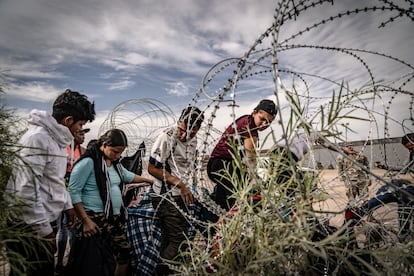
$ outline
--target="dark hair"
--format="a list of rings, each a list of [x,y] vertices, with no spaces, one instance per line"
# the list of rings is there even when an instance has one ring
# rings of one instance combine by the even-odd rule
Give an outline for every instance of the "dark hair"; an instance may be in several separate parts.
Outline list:
[[[204,119],[204,116],[202,112],[199,108],[193,106],[189,106],[183,110],[180,116],[179,121],[183,121],[189,129],[196,128],[200,128],[201,125]]]
[[[404,145],[408,143],[410,143],[414,144],[414,133],[409,133],[405,135],[404,135],[401,140],[401,143]]]
[[[98,139],[91,139],[88,143],[86,148],[90,150],[96,145],[98,145]]]
[[[118,129],[111,129],[106,132],[100,137],[98,141],[99,145],[103,145],[104,143],[109,146],[115,147],[117,146],[121,146],[128,147],[127,138],[125,134],[122,130]]]
[[[67,89],[66,91],[57,97],[53,105],[53,109],[52,116],[58,121],[60,121],[66,117],[73,116],[75,122],[80,120],[84,120],[92,122],[95,118],[94,103],[91,103],[86,96],[78,92]]]
[[[258,111],[261,110],[262,110],[268,113],[273,116],[273,117],[277,115],[277,109],[275,104],[272,100],[264,99],[265,100],[261,100],[254,110]]]

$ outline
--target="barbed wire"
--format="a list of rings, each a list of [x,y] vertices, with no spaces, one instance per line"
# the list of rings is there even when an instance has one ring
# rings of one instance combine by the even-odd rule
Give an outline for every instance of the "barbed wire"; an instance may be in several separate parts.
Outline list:
[[[372,141],[382,137],[385,144],[376,148],[386,164],[390,162],[403,163],[401,153],[394,148],[388,148],[385,143],[397,129],[402,136],[414,130],[413,110],[414,94],[413,88],[414,66],[408,57],[399,57],[373,49],[353,48],[346,45],[331,45],[326,41],[319,41],[312,44],[304,43],[298,40],[315,31],[323,31],[325,26],[331,26],[373,13],[386,18],[374,27],[381,31],[387,32],[386,26],[407,20],[412,22],[414,18],[413,1],[363,1],[356,3],[357,8],[336,11],[305,26],[299,24],[302,18],[316,9],[323,9],[328,5],[339,8],[338,2],[329,0],[314,1],[310,0],[294,1],[286,1],[275,2],[274,21],[252,44],[242,56],[225,58],[212,66],[203,77],[200,88],[196,91],[188,104],[198,106],[205,114],[205,121],[198,135],[198,152],[195,169],[189,168],[187,172],[195,174],[195,195],[202,205],[218,216],[224,212],[213,203],[202,196],[202,188],[211,190],[213,185],[207,178],[205,162],[222,132],[216,128],[217,122],[224,120],[218,116],[220,110],[224,110],[229,116],[229,124],[235,125],[243,90],[255,81],[255,87],[271,87],[270,98],[278,104],[277,126],[272,126],[271,133],[266,138],[270,145],[274,145],[281,139],[288,139],[299,125],[306,126],[313,132],[319,133],[319,139],[334,145],[340,154],[338,143],[348,141],[347,131],[355,128],[363,141],[359,149],[360,154],[368,153],[372,167],[374,155]],[[112,127],[125,127],[131,141],[136,141],[138,146],[144,139],[150,145],[158,129],[171,125],[176,122],[176,118],[167,106],[158,101],[148,99],[144,101],[136,100],[124,102],[109,115],[100,131]],[[289,63],[289,58],[293,53],[306,59],[323,59],[318,61],[323,64],[328,58],[346,60],[335,68],[338,72],[351,71],[348,75],[335,76],[334,72],[320,71],[302,71],[299,65]],[[377,66],[380,59],[383,65],[392,64],[398,68],[392,76],[385,75]],[[389,183],[386,176],[379,176],[370,171],[366,172],[381,184]],[[322,184],[327,189],[334,188],[338,181],[338,176]],[[297,111],[296,104],[289,101],[289,94],[295,95],[303,109]],[[336,103],[338,108],[337,116],[327,123],[327,118]],[[317,170],[315,153],[311,147],[309,159],[314,160],[312,169]],[[182,211],[189,222],[198,222],[196,218]],[[249,97],[250,101],[258,101],[258,95],[250,92]],[[259,156],[265,148],[261,144],[256,151]],[[358,130],[353,124],[358,121],[362,125]],[[256,171],[250,165],[246,163],[250,171]],[[262,182],[258,177],[252,181]],[[149,121],[144,122],[143,118],[149,117]],[[240,134],[236,132],[236,138],[240,139]],[[290,123],[293,130],[288,132]],[[372,24],[365,28],[374,28]],[[348,204],[356,205],[357,201]],[[343,154],[343,158],[350,158]],[[337,214],[332,212],[331,217]],[[275,129],[279,131],[276,136]]]

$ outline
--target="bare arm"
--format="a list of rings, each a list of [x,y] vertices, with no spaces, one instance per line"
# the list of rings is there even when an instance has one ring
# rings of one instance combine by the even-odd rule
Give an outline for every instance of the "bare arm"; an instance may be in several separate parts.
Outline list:
[[[134,177],[132,182],[136,183],[145,182],[151,184],[153,184],[153,179],[152,179],[138,175],[136,174]]]
[[[190,189],[188,188],[182,180],[175,176],[171,174],[167,171],[161,168],[158,168],[151,164],[148,164],[148,172],[153,176],[158,179],[162,181],[164,181],[169,185],[175,186],[175,187],[179,188],[182,197],[185,204],[190,204],[194,202],[194,199]]]
[[[249,164],[254,165],[255,165],[256,161],[256,149],[257,137],[250,137],[245,139],[244,140],[244,145],[246,157],[248,158]]]
[[[74,204],[74,208],[78,217],[81,219],[83,226],[82,233],[85,237],[89,237],[94,235],[98,233],[100,231],[97,225],[90,219],[85,210],[82,202],[80,202]]]

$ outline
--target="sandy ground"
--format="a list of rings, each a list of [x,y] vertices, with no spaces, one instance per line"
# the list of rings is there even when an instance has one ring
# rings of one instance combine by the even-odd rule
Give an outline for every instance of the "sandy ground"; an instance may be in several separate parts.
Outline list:
[[[325,200],[314,205],[315,210],[338,212],[338,214],[330,214],[330,224],[337,227],[343,225],[344,219],[344,210],[348,202],[346,194],[346,189],[344,184],[338,177],[337,170],[323,170],[321,173],[321,181],[320,186],[326,193],[326,200]],[[374,196],[379,187],[381,187],[383,183],[382,181],[374,178],[370,187],[369,188],[369,196],[361,200],[367,199]],[[382,179],[389,181],[391,179],[385,175],[386,171],[379,169],[373,169],[372,173]],[[399,175],[398,178],[410,180],[414,182],[411,175]],[[357,204],[363,201],[351,203],[352,205]]]

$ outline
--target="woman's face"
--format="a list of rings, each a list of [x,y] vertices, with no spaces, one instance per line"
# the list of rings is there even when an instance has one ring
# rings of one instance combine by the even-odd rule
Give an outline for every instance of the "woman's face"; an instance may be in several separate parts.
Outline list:
[[[261,110],[257,111],[253,111],[252,117],[253,115],[255,125],[260,129],[257,130],[262,131],[269,127],[273,120],[274,120],[274,116],[273,116],[265,111]]]
[[[118,160],[121,156],[121,155],[126,148],[125,146],[110,146],[105,143],[101,146],[101,149],[104,154],[105,159],[112,161]]]

